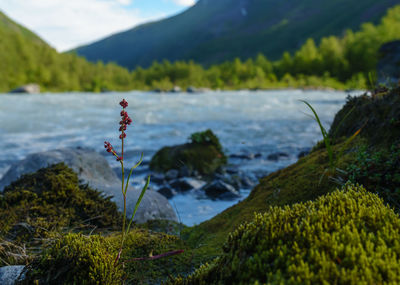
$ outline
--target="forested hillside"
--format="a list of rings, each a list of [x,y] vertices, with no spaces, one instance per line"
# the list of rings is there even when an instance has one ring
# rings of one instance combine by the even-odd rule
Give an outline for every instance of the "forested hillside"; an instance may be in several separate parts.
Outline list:
[[[389,8],[396,4],[400,4],[400,0],[306,0],[302,1],[294,0],[200,0],[197,4],[181,14],[156,22],[145,24],[125,32],[119,33],[89,45],[76,49],[77,53],[92,61],[115,62],[132,70],[137,66],[148,67],[152,62],[167,59],[171,61],[182,60],[192,60],[206,66],[228,60],[232,60],[236,57],[243,59],[255,57],[259,52],[274,60],[279,59],[284,51],[294,52],[309,38],[319,41],[322,37],[331,35],[342,36],[347,29],[358,30],[363,22],[371,22],[376,24]]]
[[[102,89],[127,89],[132,82],[131,75],[127,70],[114,64],[90,63],[85,59],[72,54],[60,54],[32,32],[13,21],[0,11],[0,91],[7,91],[20,85],[32,82],[38,83],[43,90],[51,91],[62,90],[71,90],[76,91],[80,90],[95,91],[99,91]]]

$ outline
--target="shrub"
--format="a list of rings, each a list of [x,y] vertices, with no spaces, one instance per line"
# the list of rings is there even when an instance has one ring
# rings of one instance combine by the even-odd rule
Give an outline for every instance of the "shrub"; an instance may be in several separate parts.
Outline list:
[[[223,248],[223,254],[209,265],[204,266],[187,278],[178,278],[172,281],[173,284],[326,284],[378,284],[387,283],[398,284],[400,280],[400,219],[392,209],[388,208],[378,196],[361,187],[348,185],[342,190],[337,190],[312,202],[301,203],[283,207],[272,207],[264,214],[256,214],[253,221],[243,224],[230,234]]]

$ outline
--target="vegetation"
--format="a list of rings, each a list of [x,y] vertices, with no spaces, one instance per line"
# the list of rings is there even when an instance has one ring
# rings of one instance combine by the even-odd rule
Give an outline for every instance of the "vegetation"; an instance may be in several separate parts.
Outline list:
[[[192,134],[190,138],[192,142],[181,145],[169,147],[164,147],[157,152],[152,158],[150,162],[150,169],[159,172],[166,172],[169,170],[174,169],[178,170],[185,166],[191,174],[195,171],[202,175],[209,175],[213,173],[221,166],[227,164],[227,158],[223,152],[222,147],[218,139],[210,129],[205,131]]]
[[[99,62],[95,64],[89,63],[83,58],[72,54],[60,54],[37,36],[25,28],[15,23],[0,12],[0,63],[0,73],[2,76],[0,79],[0,91],[6,92],[21,85],[34,82],[41,86],[42,91],[93,91],[98,92],[104,90],[125,90],[134,88],[131,73],[127,70],[114,64],[109,64],[105,65]]]
[[[36,246],[56,237],[61,232],[77,230],[84,231],[105,230],[109,231],[117,229],[122,221],[122,217],[118,211],[116,205],[98,192],[85,185],[80,185],[76,174],[69,168],[63,164],[59,164],[42,169],[33,174],[25,175],[4,189],[4,193],[0,197],[0,247],[0,265],[13,264],[28,255],[26,248]]]
[[[123,271],[121,267],[114,266],[115,254],[111,245],[105,238],[97,235],[88,236],[84,236],[80,234],[68,234],[53,243],[50,247],[43,252],[39,259],[34,262],[27,271],[26,277],[23,284],[120,284],[123,276]]]
[[[0,51],[0,60],[4,63],[0,68],[0,72],[5,75],[0,80],[0,91],[7,91],[20,85],[35,81],[46,91],[87,91],[126,90],[136,89],[143,90],[151,90],[155,89],[167,91],[177,85],[183,88],[191,86],[227,89],[264,89],[269,88],[332,87],[337,89],[356,88],[367,88],[370,76],[374,74],[379,55],[378,50],[382,44],[400,38],[400,5],[390,9],[378,25],[366,22],[357,33],[349,30],[341,37],[332,36],[321,38],[318,45],[311,37],[294,53],[285,52],[279,60],[271,61],[261,54],[243,61],[239,58],[205,67],[193,61],[169,61],[155,62],[146,69],[138,67],[131,72],[112,63],[104,65],[100,62],[93,64],[74,54],[59,54],[36,36],[24,28],[14,23],[4,15],[0,14]]]
[[[251,222],[242,224],[228,236],[221,256],[211,263],[202,267],[192,275],[184,279],[178,278],[172,284],[361,284],[396,284],[400,282],[400,218],[394,211],[384,204],[380,198],[361,187],[349,185],[342,190],[337,190],[316,200],[284,207],[271,207],[263,214],[256,214]]]

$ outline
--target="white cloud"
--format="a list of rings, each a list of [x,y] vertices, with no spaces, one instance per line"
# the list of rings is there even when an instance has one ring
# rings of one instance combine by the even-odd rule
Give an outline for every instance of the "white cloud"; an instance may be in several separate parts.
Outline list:
[[[147,18],[141,17],[139,10],[131,9],[125,7],[133,1],[129,0],[0,0],[0,9],[17,22],[27,27],[35,32],[50,44],[60,51],[64,51],[109,35],[132,27],[140,23],[151,20],[157,19],[165,15],[157,14]]]
[[[174,3],[181,6],[192,6],[197,2],[194,0],[173,0]]]

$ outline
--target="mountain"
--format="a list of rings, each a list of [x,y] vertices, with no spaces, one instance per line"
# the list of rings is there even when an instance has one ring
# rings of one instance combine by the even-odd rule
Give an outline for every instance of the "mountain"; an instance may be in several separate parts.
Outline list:
[[[133,88],[132,83],[132,75],[127,69],[111,64],[104,65],[100,63],[94,64],[81,57],[74,54],[60,54],[37,35],[12,20],[0,11],[0,92],[6,92],[19,86],[34,82],[39,84],[44,91],[65,91],[69,90],[78,91],[98,91],[102,89],[127,90]]]
[[[113,35],[97,42],[78,48],[74,51],[92,61],[114,62],[131,69],[137,66],[148,67],[154,60],[192,60],[205,65],[230,60],[236,57],[245,58],[253,57],[259,53],[264,53],[269,59],[278,59],[284,51],[295,51],[309,38],[319,39],[324,36],[331,35],[342,35],[346,29],[358,29],[361,23],[370,22],[376,23],[385,13],[387,9],[400,2],[399,0],[286,0],[199,0],[197,4],[178,15],[163,20],[142,25],[127,31]]]

